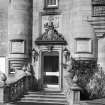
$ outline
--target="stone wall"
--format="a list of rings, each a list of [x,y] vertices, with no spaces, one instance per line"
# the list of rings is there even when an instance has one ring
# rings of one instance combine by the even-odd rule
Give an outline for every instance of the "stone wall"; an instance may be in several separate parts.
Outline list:
[[[0,56],[6,56],[8,53],[8,33],[7,35],[8,29],[7,31],[8,27],[8,1],[6,0],[0,0]]]
[[[31,43],[34,49],[38,47],[35,45],[35,41],[37,37],[41,34],[42,34],[41,29],[42,31],[42,19],[43,13],[45,14],[49,14],[43,9],[44,7],[44,0],[25,0],[27,1],[21,0],[0,0],[0,56],[6,56],[6,60],[8,58],[29,58],[29,54],[31,53]],[[68,46],[67,46],[70,50],[71,54],[75,57],[75,51],[74,38],[75,36],[73,32],[73,25],[74,25],[73,21],[74,17],[75,17],[78,15],[82,17],[82,21],[87,21],[87,18],[92,16],[92,11],[91,0],[59,0],[59,8],[53,11],[54,12],[60,14],[60,28],[59,32],[64,36],[68,43]],[[25,54],[11,54],[10,47],[10,40],[14,40],[15,39],[21,39],[26,41]],[[98,52],[100,52],[98,55],[99,59],[99,63],[104,67],[104,44],[104,39],[100,39],[98,42],[99,44],[98,48]],[[96,55],[93,56],[97,56],[97,48],[94,49],[96,49],[95,51]],[[33,6],[33,10],[32,8]],[[5,64],[7,65],[7,63]],[[5,67],[7,68],[9,67]],[[97,46],[97,43],[96,44]]]
[[[27,53],[28,54],[31,47],[30,45],[32,33],[32,0],[31,1],[29,0],[23,1],[25,0],[16,0],[9,2],[8,13],[8,29],[9,41],[15,39],[22,39],[26,41],[26,48],[25,53],[27,57]],[[19,55],[15,55],[16,58],[16,56],[19,57]],[[24,54],[23,57],[25,56]]]
[[[101,68],[102,66],[102,68],[105,72],[105,38],[101,38],[103,39],[99,39],[98,42],[98,65],[99,63]]]
[[[74,37],[75,35],[73,33],[73,23],[74,25],[73,21],[74,23],[73,18],[74,18],[78,15],[80,15],[82,17],[82,21],[86,21],[89,16],[90,18],[91,14],[91,0],[59,0],[59,8],[55,10],[52,11],[55,12],[60,13],[61,17],[60,21],[61,25],[60,23],[61,27],[59,28],[61,28],[59,32],[63,34],[63,35],[67,41],[68,42],[68,46],[70,49],[72,54],[74,54],[75,50],[74,52]],[[41,31],[42,26],[41,25],[42,20],[41,17],[42,19],[41,13],[46,12],[46,14],[47,14],[46,10],[42,9],[44,8],[44,0],[33,0],[33,47],[35,47],[35,43],[34,43],[36,38],[41,34],[42,34]]]
[[[43,34],[42,27],[43,29],[43,16],[48,16],[52,14],[60,15],[59,16],[59,25],[58,32],[62,34],[67,42],[68,42],[68,45],[66,47],[69,49],[72,56],[78,58],[76,57],[81,58],[83,57],[87,59],[92,59],[97,57],[97,42],[95,34],[92,26],[87,22],[87,18],[91,16],[91,0],[59,0],[59,5],[58,9],[52,9],[48,10],[50,9],[45,10],[44,7],[44,0],[33,0],[33,27],[32,44],[33,42],[32,47],[35,48],[40,54],[39,48],[40,50],[40,47],[36,45],[35,46],[35,42],[36,38]],[[76,50],[76,43],[75,39],[77,38],[84,38],[91,39],[92,41],[91,45],[92,49],[90,52],[91,53],[83,53],[77,54],[75,50]],[[41,70],[40,71],[41,61],[40,61],[41,59],[39,55],[39,60],[37,62],[33,63],[36,77],[38,80],[38,76]],[[64,45],[63,48],[65,47]]]
[[[0,57],[4,57],[2,58],[0,58],[0,62],[1,60],[0,65],[1,63],[0,67],[0,71],[4,72],[4,74],[7,70],[8,72],[7,65],[4,69],[4,66],[8,64],[7,60],[8,52],[8,0],[0,0]],[[3,64],[2,59],[5,59],[5,61]]]

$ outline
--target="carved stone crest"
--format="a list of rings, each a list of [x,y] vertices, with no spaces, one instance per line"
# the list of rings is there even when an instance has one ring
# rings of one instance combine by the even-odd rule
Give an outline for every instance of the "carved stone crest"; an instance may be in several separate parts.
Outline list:
[[[51,23],[47,23],[43,26],[46,28],[44,33],[36,39],[35,43],[38,45],[49,44],[59,44],[66,45],[67,43],[62,34],[58,33],[58,32],[54,27],[53,22],[49,22]]]

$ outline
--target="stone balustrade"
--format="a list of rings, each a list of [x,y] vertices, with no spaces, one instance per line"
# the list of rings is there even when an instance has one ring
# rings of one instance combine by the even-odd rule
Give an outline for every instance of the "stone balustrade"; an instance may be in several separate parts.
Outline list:
[[[22,97],[27,91],[32,89],[33,83],[32,84],[33,78],[33,77],[30,73],[26,72],[21,72],[20,74],[16,73],[18,74],[10,75],[12,76],[5,81],[1,81],[6,83],[3,83],[3,86],[1,83],[0,90],[0,103],[5,103],[9,102],[14,101]]]

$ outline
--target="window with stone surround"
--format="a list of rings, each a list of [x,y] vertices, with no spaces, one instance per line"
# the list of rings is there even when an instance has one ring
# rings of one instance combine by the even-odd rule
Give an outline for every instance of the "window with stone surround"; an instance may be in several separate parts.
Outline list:
[[[58,1],[60,0],[44,0],[44,9],[54,9],[58,8]]]
[[[92,4],[93,12],[92,16],[94,16],[98,17],[103,16],[101,17],[105,16],[105,0],[92,0]]]

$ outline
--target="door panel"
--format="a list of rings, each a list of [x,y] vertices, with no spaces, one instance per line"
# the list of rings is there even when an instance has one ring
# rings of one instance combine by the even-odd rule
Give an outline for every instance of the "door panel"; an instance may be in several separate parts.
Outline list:
[[[50,76],[59,76],[59,72],[45,72],[45,75]]]
[[[43,79],[43,84],[44,88],[59,88],[59,80],[60,82],[59,78],[60,74],[59,76],[60,73],[59,72],[59,56],[55,55],[56,56],[51,56],[47,55],[49,56],[45,55],[44,58],[44,64]]]

